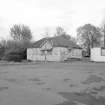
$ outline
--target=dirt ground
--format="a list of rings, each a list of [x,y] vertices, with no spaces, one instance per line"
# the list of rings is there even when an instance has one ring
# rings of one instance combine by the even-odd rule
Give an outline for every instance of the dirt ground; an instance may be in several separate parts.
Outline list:
[[[105,63],[101,63],[83,62],[75,62],[63,63],[49,62],[47,63],[0,63],[0,105],[105,105]]]

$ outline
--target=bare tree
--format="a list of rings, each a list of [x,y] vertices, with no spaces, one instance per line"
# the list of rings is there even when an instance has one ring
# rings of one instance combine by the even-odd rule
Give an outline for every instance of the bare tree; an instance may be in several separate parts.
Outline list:
[[[57,27],[56,30],[55,36],[61,36],[65,38],[66,39],[71,40],[72,37],[68,34],[66,32],[64,29],[65,28],[59,27]]]
[[[89,50],[91,49],[89,48],[93,48],[95,46],[99,46],[100,44],[100,40],[102,36],[102,35],[99,28],[94,26],[90,24],[86,24],[83,26],[78,28],[77,31],[77,38],[83,47],[84,47]]]
[[[11,28],[10,29],[10,34],[13,39],[19,41],[23,40],[24,41],[30,41],[32,39],[32,35],[31,31],[29,27],[24,25],[16,25],[16,24]]]
[[[66,33],[64,29],[62,27],[58,26],[56,29],[55,37],[56,36],[64,35]]]

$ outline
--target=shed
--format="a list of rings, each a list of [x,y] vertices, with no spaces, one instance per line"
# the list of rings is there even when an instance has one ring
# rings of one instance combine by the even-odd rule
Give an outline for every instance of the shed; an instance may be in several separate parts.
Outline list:
[[[91,61],[101,62],[105,62],[105,47],[93,47],[95,48],[91,48],[91,56],[90,57]]]

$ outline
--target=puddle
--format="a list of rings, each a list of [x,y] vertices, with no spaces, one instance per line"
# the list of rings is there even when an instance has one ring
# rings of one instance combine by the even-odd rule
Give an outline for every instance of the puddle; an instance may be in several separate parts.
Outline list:
[[[105,79],[104,79],[101,77],[94,75],[90,75],[86,80],[81,83],[84,84],[88,84],[88,85],[92,83],[97,82],[105,81]]]
[[[0,91],[8,90],[8,87],[0,87]]]

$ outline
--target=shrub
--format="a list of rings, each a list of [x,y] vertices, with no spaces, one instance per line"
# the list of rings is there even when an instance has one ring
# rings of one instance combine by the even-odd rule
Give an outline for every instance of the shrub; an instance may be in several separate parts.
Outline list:
[[[33,46],[31,45],[34,43],[27,41],[20,41],[8,40],[6,43],[5,47],[4,45],[4,50],[1,51],[0,49],[0,55],[3,55],[1,56],[0,56],[2,60],[13,61],[19,61],[26,60],[26,51],[27,47]]]
[[[26,58],[26,53],[25,49],[7,49],[5,52],[4,56],[3,56],[2,60],[12,61],[19,62]]]
[[[0,61],[4,55],[5,49],[6,48],[0,48]]]

